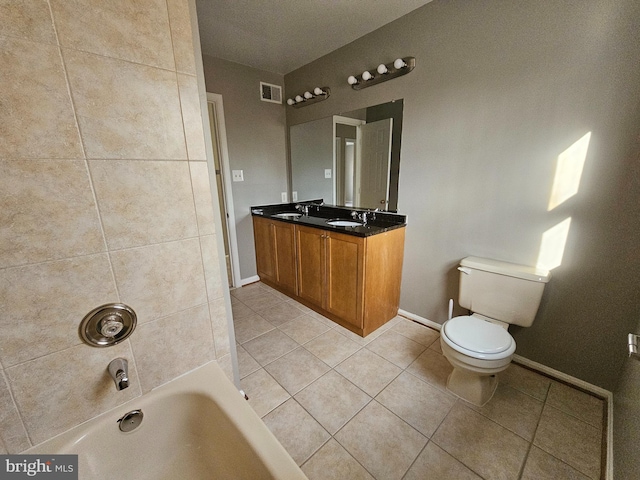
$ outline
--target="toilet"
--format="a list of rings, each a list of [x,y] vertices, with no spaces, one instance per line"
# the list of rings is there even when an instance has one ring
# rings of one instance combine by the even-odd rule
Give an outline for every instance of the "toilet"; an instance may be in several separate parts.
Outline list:
[[[472,315],[452,317],[442,325],[440,342],[443,354],[454,368],[447,381],[447,390],[475,405],[482,406],[492,398],[498,383],[497,374],[509,366],[516,348],[516,342],[507,330],[510,324],[526,327],[531,326],[537,312],[544,288],[550,277],[550,271],[478,257],[466,257],[459,263],[460,279],[459,305],[471,311]]]

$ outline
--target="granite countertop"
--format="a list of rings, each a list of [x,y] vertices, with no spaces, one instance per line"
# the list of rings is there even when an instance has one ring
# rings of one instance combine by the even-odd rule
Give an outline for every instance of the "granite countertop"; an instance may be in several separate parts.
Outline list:
[[[322,204],[322,200],[309,201],[258,206],[251,207],[252,216],[257,216],[294,224],[306,226],[361,237],[366,237],[406,226],[406,216],[395,213],[375,211],[367,209],[334,206]],[[367,213],[367,224],[356,226],[341,226],[329,225],[326,221],[335,219],[346,220],[353,220],[352,212],[357,212],[358,214]],[[308,206],[308,214],[291,218],[276,216],[280,214],[301,213],[296,209],[296,205]]]

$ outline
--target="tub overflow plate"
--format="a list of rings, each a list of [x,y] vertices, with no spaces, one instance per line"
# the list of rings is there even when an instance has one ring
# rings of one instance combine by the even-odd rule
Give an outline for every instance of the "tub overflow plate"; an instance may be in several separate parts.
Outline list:
[[[121,342],[133,333],[137,323],[137,317],[134,311],[128,306],[124,304],[113,303],[103,305],[93,310],[86,315],[81,322],[79,332],[83,341],[89,345],[97,347],[105,347],[115,345]]]
[[[119,424],[119,429],[123,432],[129,432],[139,427],[142,421],[144,416],[142,410],[132,410],[124,415],[124,416],[117,421]]]

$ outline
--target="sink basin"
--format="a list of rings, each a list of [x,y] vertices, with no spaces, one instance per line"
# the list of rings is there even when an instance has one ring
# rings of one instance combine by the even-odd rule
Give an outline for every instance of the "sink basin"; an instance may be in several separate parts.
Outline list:
[[[300,213],[279,213],[274,215],[274,216],[280,218],[293,219],[301,217],[303,215]]]
[[[354,227],[365,225],[362,222],[345,219],[331,219],[333,220],[328,220],[325,222],[329,225],[333,226]]]

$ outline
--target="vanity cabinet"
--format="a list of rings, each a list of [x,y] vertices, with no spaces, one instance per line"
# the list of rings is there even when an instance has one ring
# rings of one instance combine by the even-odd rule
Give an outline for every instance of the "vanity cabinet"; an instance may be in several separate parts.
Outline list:
[[[282,222],[254,216],[254,225],[258,274],[263,282],[279,290],[357,334],[365,336],[396,316],[399,306],[401,275],[404,246],[404,228],[398,228],[368,236],[356,236],[318,228]]]
[[[256,251],[257,271],[260,278],[268,284],[275,287],[289,295],[296,295],[297,289],[295,238],[295,225],[260,217],[253,217],[255,247]]]

